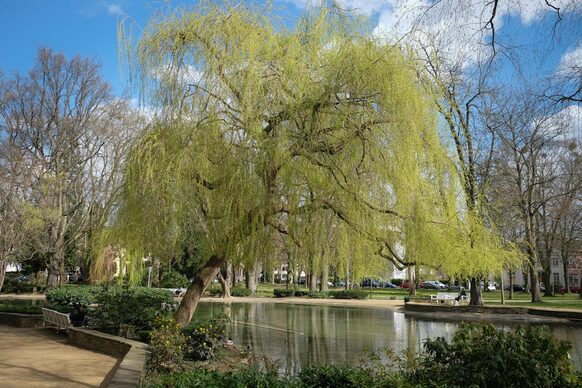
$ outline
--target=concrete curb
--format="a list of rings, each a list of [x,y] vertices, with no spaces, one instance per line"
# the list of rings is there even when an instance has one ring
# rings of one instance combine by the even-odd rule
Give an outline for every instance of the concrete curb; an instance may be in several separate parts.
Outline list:
[[[450,318],[457,316],[461,318],[467,318],[470,314],[474,315],[476,314],[485,318],[490,318],[494,317],[498,320],[512,320],[517,319],[525,321],[529,320],[534,321],[541,321],[545,319],[550,323],[558,320],[574,324],[578,324],[582,323],[582,312],[573,310],[555,310],[530,307],[500,306],[454,306],[439,304],[435,304],[416,302],[406,302],[404,308],[404,312],[421,313],[427,314],[432,313],[444,313]]]
[[[104,386],[111,388],[129,388],[138,387],[145,373],[145,364],[147,352],[147,345],[143,343],[84,328],[73,327],[69,329],[68,336],[70,342],[77,346],[101,352],[117,357],[123,357],[117,365],[110,380],[104,382]]]

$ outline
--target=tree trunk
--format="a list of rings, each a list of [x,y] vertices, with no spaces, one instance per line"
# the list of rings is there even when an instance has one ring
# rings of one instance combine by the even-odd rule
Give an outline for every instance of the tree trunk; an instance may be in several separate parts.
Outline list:
[[[554,291],[553,288],[554,288],[551,282],[552,273],[551,270],[551,265],[544,265],[544,269],[543,274],[542,276],[545,287],[544,296],[552,296]]]
[[[249,289],[251,293],[251,295],[256,295],[257,285],[257,274],[259,265],[256,261],[246,272],[246,285],[247,289]]]
[[[308,279],[309,287],[309,291],[312,292],[317,291],[317,279],[316,272],[313,270],[311,270],[308,276],[309,280]]]
[[[483,301],[481,288],[480,284],[482,279],[474,277],[470,279],[470,300],[469,305],[476,306],[481,306],[483,305]]]
[[[562,261],[564,277],[565,288],[567,293],[570,293],[570,286],[569,271],[568,264],[567,255],[562,255]],[[547,291],[548,287],[546,284],[546,289]]]
[[[513,298],[513,292],[514,294],[513,287],[513,271],[510,270],[509,273],[509,299],[512,300]]]
[[[530,266],[530,273],[531,295],[531,299],[532,303],[539,302],[541,302],[541,299],[538,272],[537,269],[532,266]]]
[[[217,274],[220,269],[225,262],[225,258],[213,254],[193,280],[186,292],[174,316],[174,318],[181,327],[184,327],[188,325],[195,311],[202,294],[206,289],[212,280]]]
[[[49,263],[47,267],[48,271],[47,285],[47,289],[54,288],[58,286],[62,282],[62,278],[61,274],[64,269],[65,243],[63,238],[59,237],[55,243],[54,250],[50,252],[49,259]]]
[[[325,292],[323,291],[328,291],[329,271],[329,267],[326,265],[324,265],[322,270],[321,277],[320,287],[320,291]]]
[[[230,279],[230,266],[231,265],[227,264],[226,269],[221,269],[218,273],[218,279],[220,283],[222,292],[222,297],[224,298],[228,298],[231,296],[230,291],[229,283]]]
[[[7,265],[7,261],[5,260],[0,260],[0,293],[1,291],[3,286],[3,282],[4,282]]]

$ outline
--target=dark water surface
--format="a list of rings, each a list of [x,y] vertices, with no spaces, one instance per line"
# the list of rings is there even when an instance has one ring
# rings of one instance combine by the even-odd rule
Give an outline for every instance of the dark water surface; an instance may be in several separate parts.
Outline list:
[[[266,357],[279,365],[280,372],[294,374],[306,366],[318,363],[346,363],[358,366],[369,351],[379,352],[384,348],[389,348],[399,353],[409,350],[418,352],[426,339],[440,336],[450,339],[459,325],[455,323],[434,321],[407,316],[399,311],[369,308],[273,303],[225,303],[200,303],[195,315],[199,317],[215,314],[224,310],[233,318],[228,328],[228,334],[239,347],[250,346],[254,355],[259,359]],[[572,342],[573,347],[570,354],[573,363],[577,370],[582,370],[582,326],[550,325],[552,332],[560,339]],[[516,326],[510,323],[495,323],[496,326],[508,329]]]

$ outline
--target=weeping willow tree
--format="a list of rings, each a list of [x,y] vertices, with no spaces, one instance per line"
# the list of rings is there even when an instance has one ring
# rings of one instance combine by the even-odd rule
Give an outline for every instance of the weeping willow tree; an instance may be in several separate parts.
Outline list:
[[[467,275],[499,269],[512,252],[506,251],[478,220],[468,219],[459,203],[460,187],[452,164],[438,136],[434,107],[415,83],[415,66],[399,49],[377,45],[360,22],[332,8],[315,9],[303,17],[292,32],[275,28],[269,19],[242,7],[230,8],[211,7],[167,15],[149,23],[137,44],[128,46],[129,60],[145,100],[163,113],[131,153],[126,173],[124,190],[116,222],[105,240],[121,245],[129,261],[139,262],[144,254],[171,249],[189,229],[204,237],[209,257],[183,298],[175,317],[182,326],[190,321],[201,294],[226,260],[247,265],[271,255],[276,248],[274,234],[283,234],[297,255],[306,255],[317,246],[307,235],[324,238],[321,229],[334,228],[333,251],[364,267],[372,260],[387,260],[399,268],[414,265],[428,265],[452,274]]]

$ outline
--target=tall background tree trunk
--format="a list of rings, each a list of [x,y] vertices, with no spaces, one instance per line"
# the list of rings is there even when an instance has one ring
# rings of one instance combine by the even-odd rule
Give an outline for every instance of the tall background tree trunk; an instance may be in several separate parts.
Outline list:
[[[7,265],[8,264],[6,260],[4,259],[0,259],[0,292],[1,292],[3,285],[4,282]]]
[[[213,255],[205,264],[204,266],[193,280],[186,292],[174,316],[174,318],[181,327],[184,327],[188,325],[195,311],[202,294],[206,289],[212,280],[218,273],[225,262],[225,258],[220,256]]]
[[[483,301],[481,289],[481,279],[479,278],[471,278],[470,281],[470,300],[469,305],[479,306],[483,305]]]

